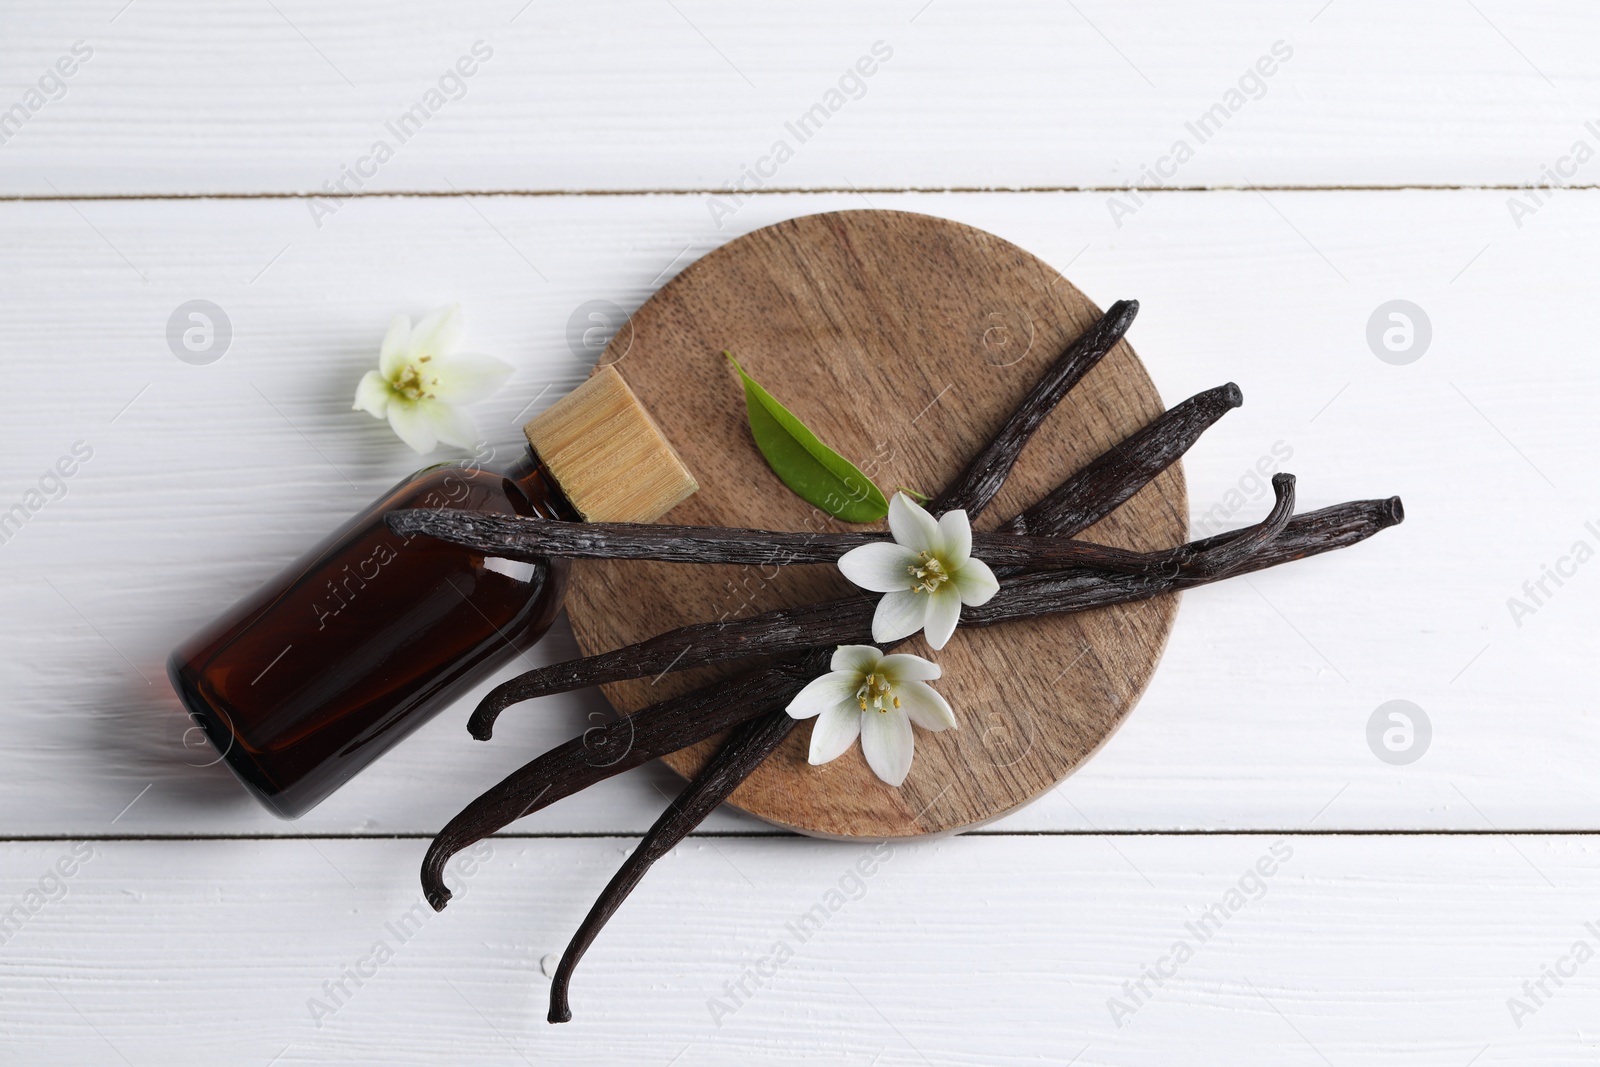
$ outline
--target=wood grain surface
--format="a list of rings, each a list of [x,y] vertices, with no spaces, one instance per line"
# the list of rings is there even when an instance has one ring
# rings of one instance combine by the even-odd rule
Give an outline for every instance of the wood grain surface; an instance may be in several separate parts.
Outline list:
[[[1136,183],[1202,187],[1534,183],[1594,118],[1593,9],[1581,0],[1414,0],[1403,5],[1321,0],[1152,0],[1139,6],[1042,0],[868,4],[831,0],[789,8],[721,0],[610,0],[568,7],[501,0],[362,0],[320,5],[297,0],[208,4],[205,18],[170,0],[63,0],[0,8],[1,99],[8,108],[80,38],[95,54],[3,147],[0,194],[320,193],[337,181],[350,191],[700,190],[702,202],[743,177],[742,187],[876,191],[907,188],[1103,187],[1099,201]],[[475,43],[492,52],[404,142],[385,125],[398,122]],[[819,131],[789,132],[815,103],[838,104]],[[373,167],[372,144],[382,138],[394,156]],[[863,56],[874,73],[864,78],[842,81]],[[773,144],[781,138],[794,154],[774,167]],[[1174,167],[1173,146],[1181,138],[1194,154]],[[1597,180],[1592,163],[1561,183]]]
[[[601,357],[624,375],[695,473],[703,489],[670,514],[673,522],[794,530],[849,529],[788,491],[768,468],[749,434],[741,388],[720,350],[731,349],[756,379],[887,491],[909,485],[932,495],[959,472],[1063,348],[1099,316],[1099,309],[1048,265],[1008,241],[960,223],[907,212],[868,210],[807,215],[758,230],[706,255],[646,301]],[[738,807],[781,826],[828,837],[898,837],[955,830],[989,821],[1047,791],[1083,762],[1126,717],[1149,679],[1173,622],[1176,600],[1162,600],[984,630],[960,629],[945,649],[933,654],[919,636],[903,647],[935,659],[945,671],[937,687],[951,702],[962,726],[939,735],[919,731],[912,773],[898,790],[876,780],[857,747],[824,767],[807,764],[810,727],[801,727],[732,797]],[[582,560],[567,604],[578,643],[596,653],[678,626],[841,595],[861,595],[831,567],[710,567]],[[1088,374],[1030,444],[1012,476],[978,526],[992,528],[1162,410],[1163,402],[1125,341]],[[1187,503],[1181,469],[1174,467],[1085,536],[1132,548],[1153,549],[1180,543],[1186,534]],[[722,665],[604,687],[623,713],[741,669]],[[718,737],[667,759],[676,770],[692,775],[720,742]]]
[[[357,840],[5,842],[0,850],[8,906],[75,850],[92,851],[61,898],[40,906],[5,945],[0,990],[7,1012],[0,1057],[16,1067],[441,1067],[744,1067],[779,1064],[855,1067],[1329,1067],[1570,1067],[1593,1063],[1594,959],[1516,1025],[1506,1003],[1584,939],[1593,948],[1600,860],[1590,836],[1019,836],[983,833],[957,839],[847,844],[791,838],[691,838],[655,869],[596,944],[576,976],[571,1025],[547,1025],[541,958],[560,949],[632,840],[615,838],[491,839],[462,856],[449,873],[460,899],[435,916],[407,878],[418,841]],[[1174,967],[1172,952],[1181,939],[1194,957]],[[1175,974],[1158,985],[1144,976],[1155,965]]]

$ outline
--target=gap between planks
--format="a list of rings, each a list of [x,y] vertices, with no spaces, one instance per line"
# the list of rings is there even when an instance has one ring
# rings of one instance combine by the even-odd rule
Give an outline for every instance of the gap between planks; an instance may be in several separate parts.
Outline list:
[[[734,195],[757,197],[768,196],[859,194],[963,194],[984,193],[1007,194],[1117,193],[1300,192],[1499,191],[1520,192],[1540,186],[1510,183],[1456,184],[1229,184],[1146,187],[1123,185],[979,186],[792,187],[739,190],[716,188],[395,190],[332,194],[324,192],[207,192],[128,194],[107,193],[71,194],[0,194],[0,202],[46,202],[323,199],[334,200],[430,198],[513,197],[688,197]],[[1600,183],[1575,183],[1562,186],[1562,190],[1600,190]]]
[[[1187,838],[1196,837],[1238,838],[1271,837],[1316,838],[1365,837],[1464,838],[1523,837],[1600,838],[1600,829],[1327,829],[1257,828],[1249,829],[1135,830],[976,830],[909,840],[939,841],[952,837],[1028,838],[1037,837],[1134,838]],[[372,833],[253,833],[229,834],[53,834],[0,836],[0,844],[71,842],[194,842],[217,841],[367,841],[430,840],[437,835],[425,832]],[[498,840],[639,840],[644,832],[596,831],[497,833],[489,837]],[[792,838],[813,841],[820,839],[775,828],[770,830],[693,832],[688,838],[738,839]]]

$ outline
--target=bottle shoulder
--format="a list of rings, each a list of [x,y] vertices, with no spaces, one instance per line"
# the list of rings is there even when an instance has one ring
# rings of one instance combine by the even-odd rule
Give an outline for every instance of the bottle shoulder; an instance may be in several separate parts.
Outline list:
[[[497,511],[528,516],[576,521],[578,517],[545,467],[531,451],[509,461],[485,462],[477,458],[443,462],[420,469],[398,483],[376,503],[376,509],[388,510],[402,508],[450,508]]]

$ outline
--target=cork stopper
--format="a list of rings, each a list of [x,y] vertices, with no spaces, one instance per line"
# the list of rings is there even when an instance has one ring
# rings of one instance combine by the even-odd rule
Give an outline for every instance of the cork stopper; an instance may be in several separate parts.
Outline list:
[[[581,517],[592,522],[652,522],[694,493],[699,486],[655,422],[614,367],[607,364],[569,394],[523,427],[528,441]]]

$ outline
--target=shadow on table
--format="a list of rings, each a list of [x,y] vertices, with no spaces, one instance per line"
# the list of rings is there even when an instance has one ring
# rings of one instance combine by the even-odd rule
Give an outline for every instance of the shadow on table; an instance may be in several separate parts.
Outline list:
[[[147,782],[160,791],[162,801],[184,809],[205,807],[212,816],[220,812],[231,814],[259,807],[235,778],[201,728],[191,718],[168,683],[163,665],[141,667],[149,684],[120,685],[91,699],[98,720],[91,734],[94,744],[105,751],[104,764],[120,777]]]

